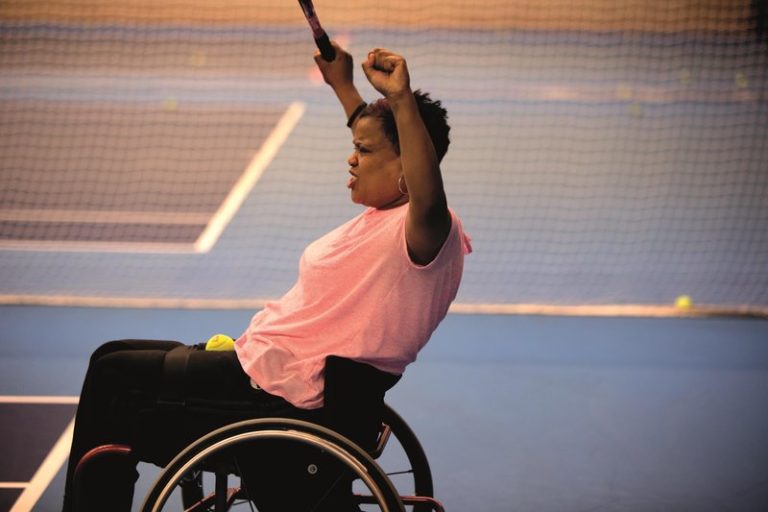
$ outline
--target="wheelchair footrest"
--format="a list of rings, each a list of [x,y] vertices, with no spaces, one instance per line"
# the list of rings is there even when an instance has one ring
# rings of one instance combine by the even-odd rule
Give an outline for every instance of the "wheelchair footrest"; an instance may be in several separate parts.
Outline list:
[[[185,509],[185,512],[200,512],[210,510],[210,507],[216,502],[217,496],[217,492],[212,492],[200,501]],[[241,490],[241,488],[227,488],[226,507],[227,511],[237,499],[246,499]]]
[[[401,500],[404,505],[424,505],[429,507],[436,512],[445,512],[443,505],[438,501],[431,497],[421,496],[400,496]],[[377,502],[375,496],[355,495],[355,501],[360,504],[376,504]]]

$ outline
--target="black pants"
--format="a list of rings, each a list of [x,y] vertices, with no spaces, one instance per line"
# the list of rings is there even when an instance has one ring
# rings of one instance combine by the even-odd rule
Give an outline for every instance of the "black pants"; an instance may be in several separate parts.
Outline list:
[[[137,459],[163,465],[191,442],[208,432],[235,421],[258,417],[281,416],[312,420],[312,412],[297,409],[282,399],[252,387],[234,352],[209,352],[191,347],[183,386],[191,407],[178,408],[157,406],[157,399],[164,386],[163,363],[167,351],[183,344],[171,341],[121,340],[104,344],[93,353],[84,382],[76,417],[73,441],[68,464],[63,512],[85,512],[93,510],[130,511],[134,484],[138,476],[135,467]],[[78,482],[77,503],[74,503],[73,474],[79,460],[90,448],[109,443],[126,444],[132,447],[137,458],[110,460],[107,467],[87,472]]]

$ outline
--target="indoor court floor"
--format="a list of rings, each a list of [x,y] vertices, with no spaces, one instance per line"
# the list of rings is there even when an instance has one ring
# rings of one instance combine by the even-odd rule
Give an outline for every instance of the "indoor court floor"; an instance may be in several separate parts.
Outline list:
[[[419,84],[444,100],[451,112],[453,145],[444,169],[449,198],[474,241],[456,306],[387,399],[414,429],[430,458],[437,496],[449,512],[758,512],[768,511],[768,323],[765,319],[768,251],[768,110],[766,69],[753,64],[766,50],[741,34],[583,32],[531,30],[419,29],[386,26],[335,31],[360,57],[369,48],[395,42],[407,54]],[[301,250],[311,240],[360,211],[348,202],[345,186],[350,139],[336,101],[314,73],[307,27],[291,26],[34,21],[0,19],[0,454],[0,512],[59,511],[73,414],[90,353],[104,341],[125,338],[170,339],[196,344],[219,332],[239,335],[265,299],[280,296],[292,284]],[[511,314],[519,304],[590,305],[661,305],[668,316],[571,316],[566,306],[551,314]],[[674,310],[675,296],[692,295],[695,304],[754,304],[764,315],[702,316]],[[150,485],[157,469],[142,464],[136,503]]]
[[[768,503],[768,442],[768,322],[758,319],[698,318],[603,318],[450,314],[400,383],[388,394],[388,402],[405,417],[425,447],[433,469],[437,496],[449,510],[493,512],[526,511],[730,511],[761,512]],[[90,352],[105,340],[132,337],[199,342],[215,332],[240,332],[250,319],[251,311],[238,311],[3,307],[0,311],[0,387],[4,458],[0,509],[9,510],[21,494],[25,502],[17,510],[57,511],[62,493],[61,451],[40,471],[68,425]],[[156,470],[144,464],[136,495],[142,496]]]

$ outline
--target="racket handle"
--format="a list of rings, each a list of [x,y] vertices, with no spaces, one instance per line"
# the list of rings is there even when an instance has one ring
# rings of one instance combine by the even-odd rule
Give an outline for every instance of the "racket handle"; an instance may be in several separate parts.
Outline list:
[[[315,38],[315,41],[318,48],[319,49],[324,60],[330,62],[334,60],[336,53],[334,48],[331,44],[328,36],[325,32],[319,37]]]

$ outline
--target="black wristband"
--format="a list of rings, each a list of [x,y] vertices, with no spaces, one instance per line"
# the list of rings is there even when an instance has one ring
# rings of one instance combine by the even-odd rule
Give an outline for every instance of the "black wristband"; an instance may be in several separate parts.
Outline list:
[[[361,102],[355,109],[350,116],[347,123],[347,127],[351,128],[352,125],[357,118],[365,107],[367,106],[367,102]]]

